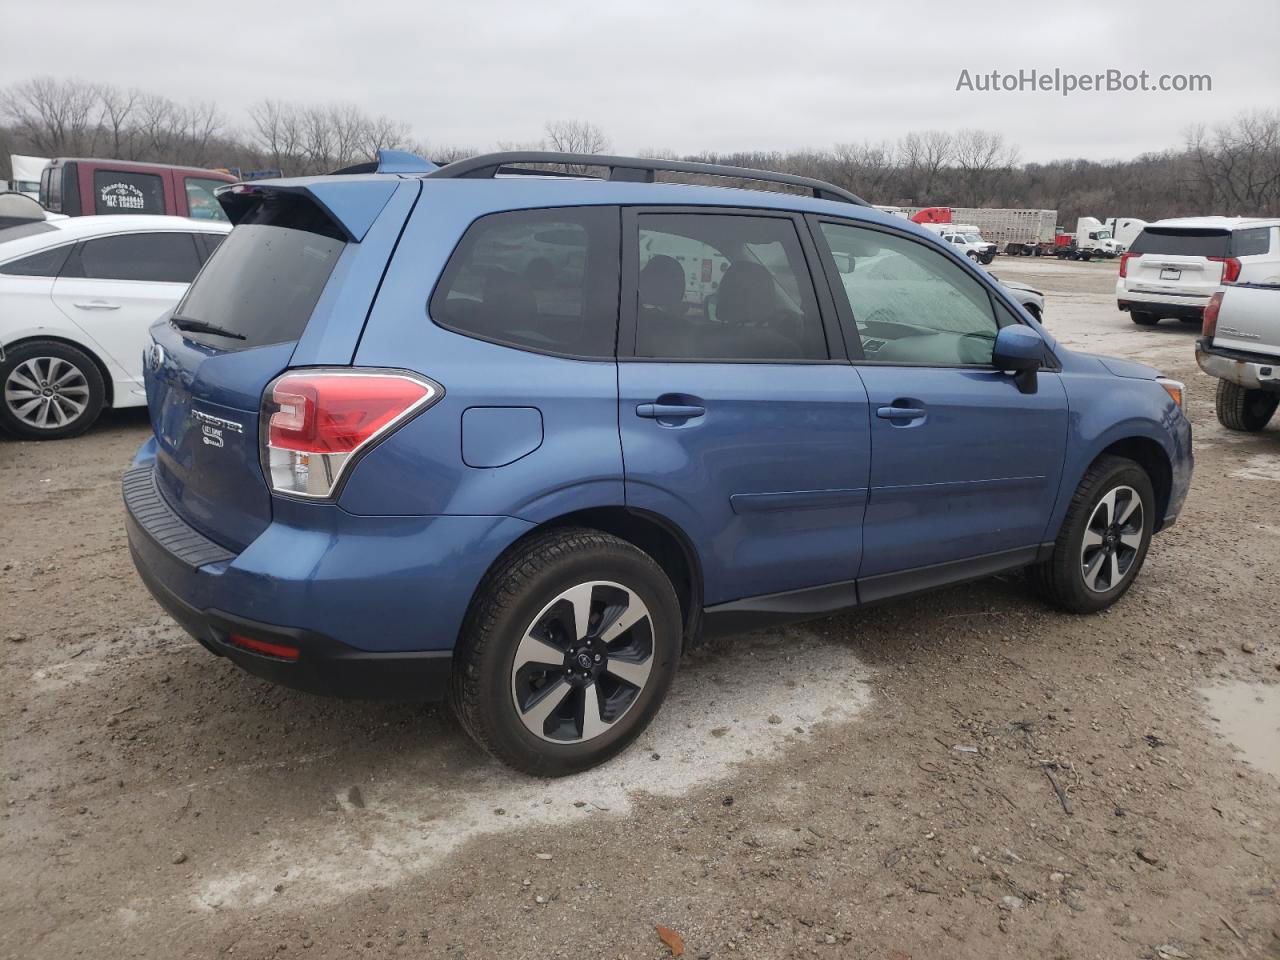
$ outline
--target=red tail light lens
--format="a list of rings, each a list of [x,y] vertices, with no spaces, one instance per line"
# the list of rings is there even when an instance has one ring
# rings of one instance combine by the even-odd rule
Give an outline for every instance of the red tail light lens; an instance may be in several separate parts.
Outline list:
[[[1242,265],[1239,259],[1232,257],[1215,257],[1211,256],[1206,259],[1223,264],[1222,283],[1233,283],[1237,281],[1240,275]]]
[[[274,492],[321,499],[332,495],[354,456],[440,398],[444,390],[428,379],[397,371],[365,370],[307,370],[282,375],[266,391],[262,416],[262,460]]]
[[[1127,276],[1127,265],[1130,259],[1135,259],[1141,257],[1141,253],[1135,253],[1126,251],[1121,258],[1119,268],[1119,276],[1123,278]]]
[[[1218,292],[1213,294],[1205,308],[1202,318],[1202,336],[1211,339],[1215,336],[1218,317],[1223,298],[1223,292]]]

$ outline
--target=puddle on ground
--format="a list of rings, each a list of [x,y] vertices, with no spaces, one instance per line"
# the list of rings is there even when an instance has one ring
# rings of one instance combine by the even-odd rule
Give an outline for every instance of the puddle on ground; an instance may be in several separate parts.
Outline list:
[[[1243,758],[1256,768],[1270,774],[1280,780],[1280,685],[1238,681],[1201,690],[1208,701],[1208,716],[1217,722],[1212,724],[1214,729],[1242,753]]]

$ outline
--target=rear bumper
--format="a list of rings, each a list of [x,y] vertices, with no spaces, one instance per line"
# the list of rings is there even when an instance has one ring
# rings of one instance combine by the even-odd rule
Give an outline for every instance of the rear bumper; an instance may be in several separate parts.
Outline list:
[[[1118,299],[1118,309],[1123,312],[1153,313],[1160,318],[1190,319],[1201,320],[1209,298],[1187,297],[1178,297],[1141,293],[1127,292]]]
[[[1245,388],[1280,393],[1280,358],[1273,360],[1238,351],[1217,348],[1203,339],[1196,343],[1196,360],[1202,371],[1211,376],[1234,383]]]
[[[331,504],[277,503],[272,523],[238,555],[211,541],[184,522],[160,495],[151,476],[152,461],[144,458],[124,476],[127,532],[132,558],[145,585],[168,612],[205,647],[256,674],[292,687],[330,695],[402,699],[437,699],[446,689],[453,649],[474,590],[498,554],[533,525],[507,517],[368,517],[352,515]],[[232,633],[298,650],[296,658],[270,656],[232,644]]]
[[[190,605],[161,583],[143,562],[133,545],[136,523],[130,515],[131,554],[144,585],[168,614],[206,649],[218,656],[226,657],[247,672],[280,685],[320,695],[349,698],[392,700],[442,700],[447,694],[452,664],[452,651],[377,653],[358,650],[318,633],[260,623],[214,610],[201,611]],[[297,659],[272,656],[245,649],[231,642],[234,635],[298,650]]]

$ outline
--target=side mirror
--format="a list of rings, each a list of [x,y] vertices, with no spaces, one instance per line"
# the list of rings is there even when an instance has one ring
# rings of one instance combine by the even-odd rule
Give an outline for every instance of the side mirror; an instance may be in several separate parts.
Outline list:
[[[1044,342],[1032,329],[1020,324],[1014,324],[999,329],[993,349],[992,364],[996,369],[1014,371],[1016,384],[1021,393],[1035,393],[1038,388],[1037,371],[1044,363]]]

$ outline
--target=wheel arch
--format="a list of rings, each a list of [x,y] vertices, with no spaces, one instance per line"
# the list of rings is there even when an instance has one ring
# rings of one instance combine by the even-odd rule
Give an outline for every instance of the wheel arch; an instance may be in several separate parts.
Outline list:
[[[74,348],[85,354],[93,361],[101,376],[104,387],[104,408],[114,408],[114,383],[108,366],[95,348],[81,341],[51,333],[27,335],[3,345],[6,354],[16,348],[37,342],[53,342]]]
[[[1081,473],[1081,478],[1096,461],[1105,456],[1118,456],[1134,461],[1146,472],[1151,481],[1156,503],[1156,512],[1153,532],[1159,532],[1163,525],[1173,491],[1173,467],[1171,457],[1159,442],[1149,437],[1138,435],[1112,441],[1092,458]]]
[[[679,526],[660,514],[618,505],[585,508],[561,514],[543,521],[514,540],[490,566],[497,566],[510,551],[517,549],[531,537],[553,528],[586,527],[616,536],[630,543],[650,556],[663,570],[671,581],[680,604],[686,646],[700,634],[702,615],[703,579],[700,560],[691,540]]]

